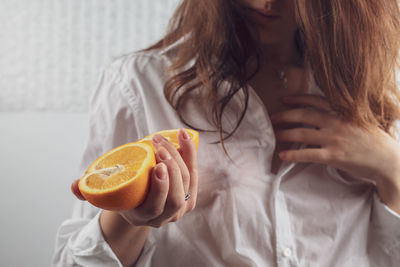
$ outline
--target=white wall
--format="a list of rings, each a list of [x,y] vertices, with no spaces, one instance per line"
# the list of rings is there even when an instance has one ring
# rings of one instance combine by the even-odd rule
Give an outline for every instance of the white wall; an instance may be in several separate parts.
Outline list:
[[[87,114],[47,113],[30,113],[0,113],[1,134],[0,143],[0,164],[1,168],[0,189],[0,209],[1,213],[0,242],[0,266],[49,266],[54,247],[55,234],[58,227],[62,221],[70,216],[72,206],[73,196],[70,190],[70,183],[77,178],[78,168],[88,136]]]
[[[98,76],[98,71],[116,57],[122,54],[144,48],[159,39],[165,30],[169,19],[179,0],[0,0],[0,111],[23,111],[30,110],[68,112],[87,112],[87,101],[90,91]]]

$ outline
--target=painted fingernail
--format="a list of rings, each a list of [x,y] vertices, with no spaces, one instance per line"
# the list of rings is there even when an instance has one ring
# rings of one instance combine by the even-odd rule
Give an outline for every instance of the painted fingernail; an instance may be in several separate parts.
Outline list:
[[[171,157],[169,153],[166,149],[162,147],[158,152],[158,154],[161,160],[167,160],[171,159]]]
[[[157,134],[154,136],[153,135],[153,139],[152,137],[153,142],[157,144],[161,143],[161,142],[163,139],[161,135]]]
[[[190,138],[190,136],[185,129],[182,128],[183,135],[183,139],[185,140],[189,140]]]
[[[156,166],[155,170],[155,174],[158,179],[162,180],[166,179],[166,168],[164,164],[160,164]]]

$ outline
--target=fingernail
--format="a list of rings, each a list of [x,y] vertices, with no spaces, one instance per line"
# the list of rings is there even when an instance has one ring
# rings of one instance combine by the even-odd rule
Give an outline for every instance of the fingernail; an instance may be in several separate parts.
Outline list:
[[[185,140],[189,140],[190,138],[190,136],[185,129],[182,128],[183,135],[183,139]]]
[[[153,142],[157,144],[161,143],[161,142],[163,139],[161,135],[157,134],[154,136],[153,135],[153,139],[152,137]]]
[[[161,160],[167,160],[171,159],[171,157],[167,150],[166,149],[162,147],[158,152],[158,154]]]
[[[164,164],[159,164],[161,165],[157,165],[157,167],[155,169],[155,174],[158,179],[162,180],[166,179],[166,175],[165,166]]]

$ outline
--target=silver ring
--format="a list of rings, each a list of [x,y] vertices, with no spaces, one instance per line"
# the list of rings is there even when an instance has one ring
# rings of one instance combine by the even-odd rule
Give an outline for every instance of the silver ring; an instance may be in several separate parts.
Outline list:
[[[185,201],[186,201],[190,199],[191,195],[190,190],[187,195],[185,197]]]

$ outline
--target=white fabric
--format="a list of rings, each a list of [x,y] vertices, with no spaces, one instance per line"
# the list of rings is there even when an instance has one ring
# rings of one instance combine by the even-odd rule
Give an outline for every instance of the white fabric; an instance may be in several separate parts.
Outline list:
[[[340,266],[398,266],[400,259],[400,216],[381,203],[371,184],[357,178],[349,179],[341,176],[336,169],[320,164],[305,164],[283,163],[277,175],[270,173],[270,165],[275,143],[275,139],[268,112],[254,90],[250,88],[250,101],[245,118],[234,136],[226,140],[227,151],[236,164],[230,163],[219,146],[210,143],[219,139],[217,133],[201,132],[198,152],[199,176],[198,202],[194,211],[186,215],[176,223],[170,223],[158,229],[152,229],[136,266]],[[80,169],[82,174],[92,161],[105,152],[124,143],[131,142],[157,130],[185,127],[163,96],[163,86],[166,80],[165,68],[170,63],[171,50],[134,53],[115,61],[104,73],[97,88],[91,98],[90,121],[90,136]],[[72,218],[63,222],[58,232],[53,262],[54,266],[69,266],[75,264],[83,266],[121,266],[113,252],[104,240],[98,222],[100,210],[86,202],[76,200]],[[184,113],[188,121],[203,129],[214,129],[197,104],[189,102]],[[226,116],[224,122],[235,123],[235,117]],[[318,94],[318,89],[310,84],[310,91]],[[236,97],[231,106],[232,110],[239,102]]]

